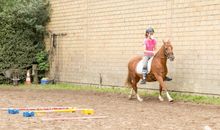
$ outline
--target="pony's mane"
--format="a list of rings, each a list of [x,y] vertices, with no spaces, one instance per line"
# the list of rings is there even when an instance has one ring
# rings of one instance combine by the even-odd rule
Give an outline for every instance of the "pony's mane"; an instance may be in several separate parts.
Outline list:
[[[155,55],[155,57],[157,57],[162,54],[159,53],[162,53],[164,51],[165,47],[164,43],[160,48]]]

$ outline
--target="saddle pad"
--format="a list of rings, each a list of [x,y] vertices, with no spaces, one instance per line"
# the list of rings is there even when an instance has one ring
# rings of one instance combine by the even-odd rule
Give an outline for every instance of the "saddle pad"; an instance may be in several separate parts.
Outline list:
[[[139,61],[136,67],[136,71],[138,74],[142,74],[143,66],[144,65],[143,62],[144,57],[143,56],[142,60]],[[151,68],[152,61],[153,57],[151,57],[148,61],[148,74],[150,72]]]

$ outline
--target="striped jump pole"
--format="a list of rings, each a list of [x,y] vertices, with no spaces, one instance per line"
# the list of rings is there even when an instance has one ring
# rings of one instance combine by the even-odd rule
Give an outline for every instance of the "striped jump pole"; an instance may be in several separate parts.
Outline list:
[[[75,109],[71,109],[73,108],[69,109],[64,109],[50,110],[37,110],[32,112],[39,113],[48,113],[61,112],[74,112],[77,110]]]
[[[65,120],[80,120],[93,119],[100,119],[107,118],[107,116],[95,116],[91,117],[87,116],[88,117],[66,117],[52,118],[43,118],[40,120],[45,121],[59,121],[62,120],[60,121]]]
[[[20,108],[0,108],[0,110],[3,110],[14,109],[22,111],[27,110],[28,111],[41,110],[56,110],[67,109],[71,109],[74,107],[38,107],[26,108],[22,107]]]
[[[92,109],[77,109],[71,108],[73,109],[67,109],[53,110],[41,110],[31,111],[27,111],[23,112],[23,116],[26,117],[32,117],[36,115],[44,114],[49,113],[62,113],[67,112],[72,113],[77,111],[81,111],[83,113],[81,114],[90,115],[94,114],[94,110]]]
[[[53,110],[37,110],[32,112],[39,113],[49,113],[53,112],[51,113],[58,112],[73,112],[71,113],[78,111],[80,111],[84,114],[91,115],[89,114],[94,114],[94,110],[92,109],[82,109],[70,108],[72,109],[67,109]]]

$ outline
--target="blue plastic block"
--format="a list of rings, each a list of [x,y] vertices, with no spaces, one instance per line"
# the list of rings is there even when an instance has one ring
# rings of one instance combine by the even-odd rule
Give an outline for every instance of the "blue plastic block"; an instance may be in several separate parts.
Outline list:
[[[35,113],[34,112],[26,111],[27,112],[23,112],[23,117],[34,117],[35,115]]]
[[[17,109],[8,109],[8,114],[18,114],[19,112],[19,110]]]

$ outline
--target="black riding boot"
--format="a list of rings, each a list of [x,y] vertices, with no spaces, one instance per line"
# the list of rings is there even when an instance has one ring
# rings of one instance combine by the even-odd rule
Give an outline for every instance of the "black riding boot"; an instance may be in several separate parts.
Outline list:
[[[146,84],[146,74],[143,74],[143,77],[140,83],[142,84]]]
[[[165,79],[165,81],[171,81],[173,79],[166,76]]]

